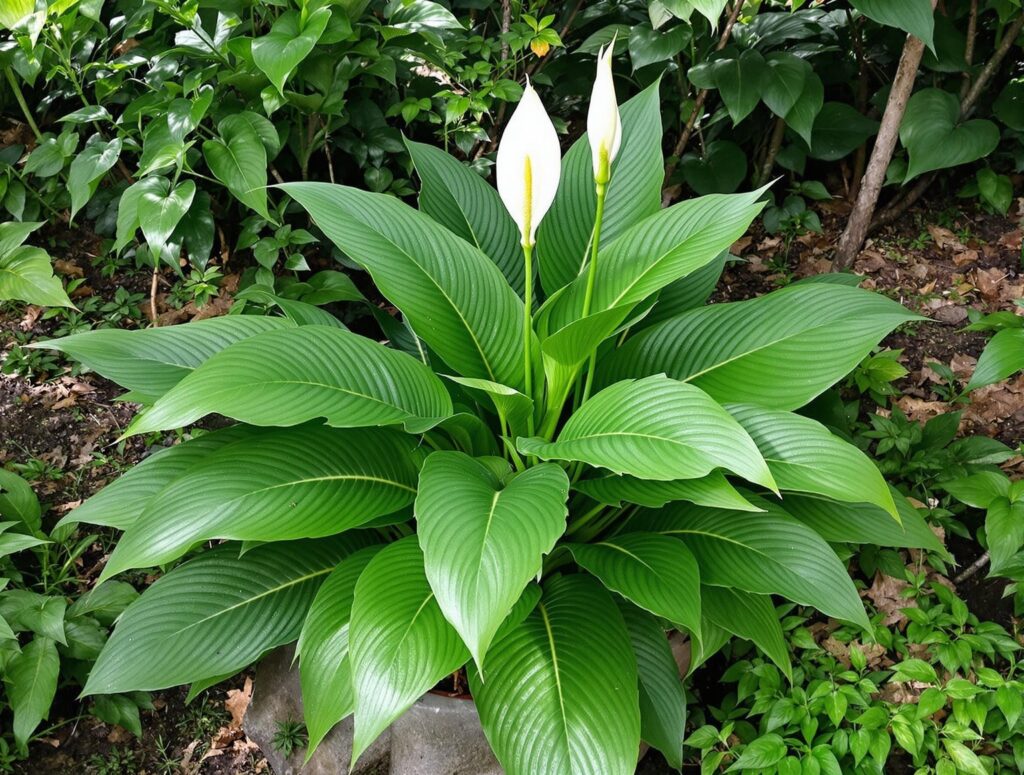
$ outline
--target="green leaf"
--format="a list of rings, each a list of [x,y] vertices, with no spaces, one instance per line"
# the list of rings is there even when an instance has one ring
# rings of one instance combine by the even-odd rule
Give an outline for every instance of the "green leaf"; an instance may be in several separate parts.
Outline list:
[[[1011,482],[1009,478],[1000,471],[990,471],[978,471],[968,476],[939,483],[939,487],[950,493],[953,497],[967,505],[980,509],[986,509],[995,500],[999,498],[1009,499],[1010,495]]]
[[[108,581],[94,587],[89,591],[75,600],[67,610],[68,619],[88,616],[93,618],[105,626],[111,626],[124,610],[140,596],[132,585],[125,582],[115,581]]]
[[[983,119],[961,121],[959,100],[956,94],[929,87],[910,96],[900,128],[900,139],[908,154],[909,158],[904,184],[923,173],[965,164],[988,156],[998,145],[1000,136],[998,128],[993,122]]]
[[[1024,500],[1013,503],[1003,499],[998,499],[988,507],[985,520],[985,532],[991,556],[990,574],[998,574],[1004,572],[1024,543]]]
[[[447,379],[466,388],[484,393],[489,397],[499,415],[504,418],[508,425],[510,434],[514,437],[527,431],[529,418],[533,410],[533,401],[522,393],[505,385],[485,380],[457,377],[446,375]]]
[[[703,613],[715,625],[738,637],[751,641],[773,661],[791,681],[792,667],[790,654],[784,637],[780,621],[769,596],[756,594],[720,586],[703,585],[701,591]]]
[[[828,161],[836,161],[843,158],[863,144],[878,131],[879,122],[863,115],[852,106],[842,102],[824,102],[813,122],[809,155],[813,158]]]
[[[844,565],[825,541],[809,528],[791,517],[775,504],[761,499],[767,514],[738,512],[689,506],[672,505],[658,511],[642,512],[630,522],[630,530],[657,532],[683,539],[699,562],[702,583],[715,586],[734,587],[756,594],[778,594],[803,605],[810,605],[828,615],[867,627],[868,621],[855,587]]]
[[[4,672],[4,680],[7,690],[7,698],[14,716],[13,731],[19,747],[24,749],[39,723],[47,718],[56,690],[60,661],[54,640],[39,636],[34,638],[17,654],[8,663]]]
[[[997,689],[995,695],[995,703],[1003,715],[1006,720],[1008,728],[1012,729],[1016,724],[1022,713],[1024,713],[1024,698],[1021,694],[1019,688],[1009,684],[1004,684]]]
[[[698,65],[690,69],[686,77],[698,88],[717,88],[735,126],[752,112],[759,102],[771,76],[765,60],[761,53],[753,49],[748,49],[740,53],[727,54],[716,60]]]
[[[808,61],[786,51],[777,51],[770,54],[765,60],[768,69],[761,98],[771,111],[778,117],[785,118],[800,99],[807,79],[813,75],[813,69]]]
[[[213,355],[157,401],[153,407],[134,421],[126,432],[130,435],[185,426],[208,414],[217,413],[254,425],[289,426],[320,418],[333,427],[357,427],[402,424],[424,430],[452,413],[451,400],[444,385],[429,368],[405,353],[390,349],[369,339],[335,327],[312,325],[267,331],[238,342]]]
[[[355,765],[359,757],[390,724],[442,678],[458,669],[469,656],[457,633],[445,619],[424,573],[424,558],[414,535],[387,546],[372,559],[356,584],[349,635],[355,702],[355,724],[351,764]]]
[[[750,404],[730,404],[725,407],[750,435],[766,460],[773,477],[780,489],[819,494],[849,503],[871,503],[884,509],[898,522],[899,516],[892,494],[874,462],[861,450],[833,434],[823,425],[814,420],[793,413],[769,410]]]
[[[602,243],[608,244],[632,225],[659,211],[661,204],[661,188],[664,176],[659,82],[656,82],[620,107],[622,137],[620,151],[614,162],[608,190],[602,227]],[[593,228],[596,206],[592,161],[588,138],[585,133],[563,157],[558,193],[551,208],[539,226],[536,252],[543,289],[549,296],[578,276],[588,258],[587,250]]]
[[[71,199],[70,214],[72,218],[91,198],[103,176],[116,164],[121,152],[122,141],[119,136],[107,142],[97,141],[88,143],[75,157],[69,168],[67,184]]]
[[[642,739],[661,752],[672,767],[680,769],[682,765],[682,746],[686,717],[686,701],[677,663],[674,658],[665,633],[657,619],[629,603],[620,602],[619,606],[629,634],[637,664]]]
[[[934,684],[938,684],[938,679],[934,667],[930,664],[922,659],[916,658],[911,658],[898,663],[893,666],[894,673],[892,677],[893,681],[916,681]]]
[[[484,253],[393,197],[322,183],[292,183],[281,187],[301,204],[335,244],[368,270],[381,292],[399,308],[423,341],[461,376],[486,379],[519,389],[523,380],[522,348],[522,303],[492,261]]]
[[[22,245],[29,235],[43,225],[43,222],[29,222],[9,221],[0,224],[0,257],[4,256]]]
[[[187,180],[182,182],[172,191],[168,191],[169,185],[161,191],[143,191],[138,199],[137,214],[140,226],[152,253],[158,257],[162,254],[168,240],[179,223],[191,206],[196,190],[195,182]],[[178,256],[170,256],[170,260],[177,261]]]
[[[999,382],[1024,368],[1024,328],[1008,329],[997,332],[984,348],[966,389],[968,391]]]
[[[21,246],[0,255],[0,300],[15,300],[42,306],[57,307],[75,307],[66,293],[59,278],[54,275],[51,265],[49,254],[41,248],[28,246]]]
[[[322,7],[312,11],[304,20],[298,11],[287,11],[279,16],[273,24],[269,33],[253,40],[251,48],[253,62],[261,71],[265,73],[280,94],[284,94],[284,86],[289,76],[300,63],[311,53],[324,31],[331,17],[331,7]]]
[[[344,557],[372,542],[362,533],[325,540],[278,543],[259,546],[239,557],[238,544],[227,544],[209,550],[158,579],[124,612],[90,674],[83,695],[156,690],[217,676],[230,676],[259,658],[264,652],[297,639],[308,608],[321,583]]]
[[[462,638],[481,672],[487,651],[497,631],[528,583],[540,573],[542,561],[565,530],[569,481],[564,471],[555,464],[540,464],[510,478],[506,470],[501,476],[491,467],[460,452],[439,452],[429,455],[421,472],[415,506],[418,536],[423,552],[426,575],[442,612]]]
[[[99,329],[28,345],[32,347],[58,350],[125,388],[149,397],[160,397],[211,356],[233,343],[272,329],[291,328],[295,324],[284,318],[230,315],[173,326],[137,330]]]
[[[119,541],[101,575],[103,580],[129,568],[154,566],[178,558],[193,544],[214,538],[253,541],[276,541],[327,536],[357,527],[376,517],[392,513],[413,502],[418,466],[415,437],[379,429],[338,429],[308,425],[248,435],[205,456],[155,496]]]
[[[801,407],[852,370],[881,338],[901,323],[920,318],[893,301],[871,292],[830,283],[802,284],[747,301],[717,304],[690,311],[638,333],[599,367],[598,381],[601,385],[623,378],[661,373],[694,384],[720,402],[750,402],[770,409],[792,410]]]
[[[818,116],[824,105],[824,87],[820,77],[812,71],[806,75],[799,97],[784,117],[786,124],[804,140],[808,148],[812,147],[814,127]]]
[[[482,250],[500,269],[508,282],[520,296],[524,291],[524,266],[517,228],[501,201],[496,190],[474,171],[441,149],[406,139],[405,144],[421,181],[419,209],[464,240]]]
[[[67,643],[64,626],[67,604],[64,597],[46,596],[23,589],[14,588],[0,593],[0,618],[4,619],[15,632],[31,631],[37,635],[51,639],[63,645]]]
[[[926,549],[948,557],[948,552],[918,512],[897,492],[890,490],[900,518],[897,523],[885,509],[868,503],[842,503],[822,496],[788,494],[784,497],[782,507],[792,516],[812,528],[827,541],[837,543],[875,544],[883,546]]]
[[[934,16],[932,3],[928,0],[901,0],[897,4],[886,0],[851,0],[852,5],[861,13],[880,24],[897,28],[922,40],[930,50],[935,51],[933,39],[934,29]]]
[[[740,756],[725,772],[750,769],[759,770],[768,769],[779,763],[786,754],[788,749],[784,740],[778,734],[770,733],[757,738],[745,746]]]
[[[684,179],[688,186],[700,195],[715,194],[729,194],[735,191],[747,177],[747,158],[741,147],[728,140],[717,140],[706,144],[702,151],[702,156],[695,153],[687,153],[681,160],[680,165]]]
[[[603,390],[586,402],[567,422],[554,442],[522,438],[518,440],[519,451],[546,459],[581,460],[591,465],[642,478],[666,481],[703,477],[719,466],[774,490],[775,484],[765,462],[751,439],[723,408],[698,388],[657,375],[640,380],[625,380]]]
[[[581,480],[573,485],[574,489],[601,503],[617,506],[624,502],[633,503],[650,508],[659,508],[670,502],[682,500],[705,506],[739,510],[760,511],[758,507],[752,505],[732,486],[720,471],[714,471],[704,477],[664,482],[639,479],[634,477],[610,475]]]
[[[684,544],[676,539],[653,533],[630,533],[587,544],[569,544],[568,547],[577,563],[601,580],[604,585],[643,609],[690,633],[696,640],[700,640],[701,607],[699,570],[696,560]]]
[[[612,242],[602,239],[603,248],[599,254],[591,308],[594,312],[634,306],[666,286],[690,274],[713,261],[745,232],[765,204],[758,201],[764,189],[753,192],[729,195],[713,194],[679,203],[652,215],[623,232]],[[587,277],[581,274],[551,305],[548,327],[554,331],[579,317],[586,293]]]
[[[688,45],[692,36],[687,25],[676,25],[666,30],[653,29],[649,24],[639,24],[632,27],[628,33],[628,48],[633,71],[655,63],[671,60]]]
[[[201,435],[171,447],[160,450],[149,456],[66,515],[57,526],[82,522],[126,530],[134,524],[147,505],[169,484],[179,478],[214,451],[243,438],[272,436],[275,432],[239,425]]]
[[[41,509],[38,499],[29,483],[19,476],[0,467],[0,517],[19,521],[32,531],[38,531],[41,526]]]
[[[380,549],[379,545],[364,548],[343,559],[322,584],[311,604],[300,634],[296,652],[300,662],[300,677],[303,709],[308,735],[306,762],[312,756],[319,744],[332,727],[354,710],[351,664],[349,660],[349,627],[356,583],[363,570]]]
[[[485,682],[471,669],[470,684],[486,737],[503,768],[510,775],[569,775],[573,773],[600,773],[604,775],[631,775],[635,770],[640,734],[636,661],[621,615],[611,597],[596,580],[582,574],[555,577],[545,583],[542,600],[523,622],[493,644],[488,656],[488,674]]]
[[[272,220],[267,207],[267,153],[263,142],[251,123],[241,115],[228,115],[218,123],[218,138],[203,141],[203,155],[213,175],[240,201],[268,220]]]

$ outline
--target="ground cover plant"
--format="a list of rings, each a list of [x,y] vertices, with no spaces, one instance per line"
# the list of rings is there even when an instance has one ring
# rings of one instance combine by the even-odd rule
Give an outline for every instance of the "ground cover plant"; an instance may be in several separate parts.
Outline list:
[[[1024,416],[1020,211],[1019,6],[1006,2],[903,3],[667,2],[500,4],[414,2],[212,4],[120,1],[11,4],[0,10],[0,330],[0,772],[259,772],[268,765],[242,729],[256,661],[294,642],[306,713],[279,719],[262,752],[298,766],[343,717],[354,716],[357,756],[416,699],[431,689],[472,696],[493,750],[507,772],[834,771],[1015,772],[1022,757],[1017,662],[1024,550],[1019,456]]]

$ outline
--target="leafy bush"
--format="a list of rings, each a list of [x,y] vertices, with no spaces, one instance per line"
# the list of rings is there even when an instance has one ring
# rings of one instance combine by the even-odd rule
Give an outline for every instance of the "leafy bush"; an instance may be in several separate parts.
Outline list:
[[[95,535],[75,536],[71,530],[56,531],[49,541],[41,530],[41,506],[28,482],[5,469],[0,469],[0,583],[0,670],[4,674],[5,700],[13,715],[12,729],[17,746],[23,752],[39,724],[47,718],[60,678],[82,684],[107,639],[109,628],[122,611],[139,596],[131,585],[122,581],[110,581],[97,587],[68,604],[65,591],[73,585],[73,564],[96,539]],[[118,724],[141,736],[139,708],[153,708],[145,692],[128,692],[95,697],[90,711],[106,722]],[[32,552],[34,562],[22,562]]]
[[[324,182],[282,185],[347,258],[365,269],[402,318],[386,322],[390,346],[348,330],[325,312],[282,305],[283,317],[235,315],[161,329],[91,331],[46,343],[119,383],[151,406],[132,423],[128,435],[178,428],[215,413],[239,421],[152,456],[64,518],[125,530],[100,578],[175,561],[206,540],[225,540],[163,576],[122,615],[84,689],[88,696],[192,683],[194,691],[231,675],[276,646],[298,639],[310,751],[342,717],[355,713],[355,758],[424,692],[464,665],[491,746],[508,772],[633,771],[641,737],[680,763],[685,700],[664,631],[686,632],[699,663],[735,635],[750,639],[788,670],[770,595],[777,594],[863,628],[869,625],[853,582],[829,541],[941,548],[916,511],[888,487],[870,458],[797,410],[852,370],[888,331],[916,317],[894,302],[830,277],[797,283],[752,301],[702,306],[722,267],[720,258],[760,210],[759,194],[709,195],[661,209],[661,126],[656,84],[622,106],[620,123],[603,57],[590,127],[557,167],[558,142],[534,91],[528,90],[499,148],[498,194],[459,161],[427,145],[407,144],[422,182],[419,212],[388,196]],[[542,304],[533,310],[535,250]]]

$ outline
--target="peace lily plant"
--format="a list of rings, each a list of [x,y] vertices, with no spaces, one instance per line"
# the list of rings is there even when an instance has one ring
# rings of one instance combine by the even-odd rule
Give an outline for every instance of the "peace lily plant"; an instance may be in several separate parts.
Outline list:
[[[773,596],[816,608],[827,616],[868,626],[856,589],[833,545],[857,543],[936,548],[936,541],[915,510],[892,490],[866,455],[827,428],[827,402],[814,400],[852,369],[885,334],[914,316],[891,300],[851,286],[844,276],[813,278],[753,300],[704,306],[732,245],[762,208],[761,192],[706,196],[659,209],[663,164],[657,83],[617,108],[608,50],[601,53],[586,135],[561,158],[557,138],[536,92],[528,86],[498,148],[496,191],[466,166],[433,146],[407,143],[422,185],[418,211],[397,199],[340,185],[306,182],[280,186],[346,257],[366,270],[399,319],[369,304],[383,330],[379,337],[360,336],[309,302],[278,298],[279,318],[240,314],[165,328],[92,331],[48,343],[122,385],[146,408],[128,429],[128,435],[178,429],[215,413],[236,422],[155,453],[65,518],[124,530],[101,578],[193,557],[160,577],[121,617],[89,678],[84,694],[122,693],[190,683],[194,693],[238,672],[270,650],[296,640],[310,754],[334,725],[354,713],[353,763],[400,714],[445,677],[464,668],[487,738],[507,773],[567,775],[631,773],[643,740],[681,765],[685,696],[665,633],[676,629],[690,638],[693,670],[734,637],[750,640],[788,674],[790,668]]]

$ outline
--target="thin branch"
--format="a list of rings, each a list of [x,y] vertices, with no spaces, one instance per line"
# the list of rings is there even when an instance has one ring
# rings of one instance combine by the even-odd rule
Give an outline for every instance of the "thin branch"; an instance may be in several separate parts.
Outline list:
[[[960,585],[976,574],[987,565],[990,559],[989,551],[985,551],[982,555],[963,571],[953,579],[955,585]]]

